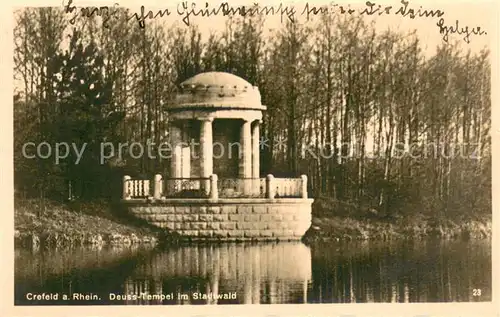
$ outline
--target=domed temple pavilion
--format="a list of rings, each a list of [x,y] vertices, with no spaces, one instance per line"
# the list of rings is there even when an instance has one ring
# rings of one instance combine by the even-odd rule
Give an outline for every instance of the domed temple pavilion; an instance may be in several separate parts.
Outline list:
[[[261,178],[259,165],[261,145],[260,128],[262,113],[266,108],[261,102],[259,89],[240,77],[225,72],[209,72],[196,75],[181,84],[174,103],[167,106],[169,131],[170,169],[163,175],[155,175],[153,179],[133,179],[129,176],[123,176],[123,201],[131,213],[157,226],[192,240],[294,240],[302,237],[311,224],[311,209],[312,199],[307,198],[307,178],[304,174],[299,178],[275,178],[271,174]]]

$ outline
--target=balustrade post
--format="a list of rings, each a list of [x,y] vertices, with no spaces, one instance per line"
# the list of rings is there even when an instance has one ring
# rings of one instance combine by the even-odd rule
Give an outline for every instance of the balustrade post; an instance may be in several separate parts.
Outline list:
[[[308,198],[307,185],[307,176],[305,175],[301,175],[302,182],[301,185],[301,197],[305,199]]]
[[[274,177],[272,174],[268,174],[266,177],[266,198],[273,199],[274,199],[275,195],[274,182]]]
[[[154,177],[153,192],[153,198],[156,199],[161,199],[162,191],[161,185],[162,177],[160,174],[156,174]]]
[[[123,178],[123,191],[122,198],[127,200],[130,199],[130,193],[128,191],[128,184],[131,179],[131,177],[127,175],[124,175]]]
[[[218,190],[217,185],[218,177],[216,174],[212,174],[211,176],[210,174],[210,199],[218,199]]]

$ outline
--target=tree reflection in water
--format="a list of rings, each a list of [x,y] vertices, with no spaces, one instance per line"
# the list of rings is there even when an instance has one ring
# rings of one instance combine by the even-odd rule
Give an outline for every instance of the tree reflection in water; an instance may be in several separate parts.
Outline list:
[[[379,242],[358,242],[340,243],[326,248],[324,244],[312,245],[312,258],[313,276],[309,298],[312,303],[399,302],[448,302],[487,301],[491,300],[491,244],[485,241],[460,241],[419,240],[413,241]],[[482,289],[482,296],[474,297],[471,291],[475,288]]]

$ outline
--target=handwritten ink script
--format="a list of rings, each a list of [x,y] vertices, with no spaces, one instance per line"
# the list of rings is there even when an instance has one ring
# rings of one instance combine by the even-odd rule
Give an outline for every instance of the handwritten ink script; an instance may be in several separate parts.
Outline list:
[[[443,34],[443,40],[448,43],[449,34],[453,34],[464,35],[463,39],[466,43],[470,43],[470,36],[474,34],[475,35],[485,35],[488,33],[483,30],[479,26],[471,28],[468,26],[463,27],[459,27],[459,21],[456,19],[454,25],[449,26],[445,26],[445,22],[442,17],[437,24],[439,28],[441,34]]]
[[[286,6],[281,4],[274,6],[258,6],[260,5],[232,7],[226,1],[215,7],[211,7],[208,2],[201,6],[193,2],[189,4],[187,1],[179,2],[175,11],[170,9],[154,10],[147,10],[143,4],[140,8],[140,12],[131,14],[129,9],[122,10],[118,10],[118,3],[112,9],[106,6],[100,7],[81,8],[79,11],[73,3],[73,0],[69,0],[67,4],[64,4],[64,9],[66,14],[73,14],[70,23],[75,24],[77,17],[88,17],[99,16],[103,18],[103,27],[109,27],[109,20],[113,18],[118,19],[121,13],[126,20],[136,19],[141,28],[145,28],[146,20],[150,20],[175,15],[179,16],[186,25],[190,25],[192,17],[232,16],[241,15],[239,16],[274,15],[280,15],[282,22],[286,18],[293,22],[295,21],[296,9],[292,6]]]
[[[443,10],[431,10],[425,9],[421,6],[417,9],[409,7],[409,1],[401,0],[401,6],[396,9],[392,6],[383,6],[367,0],[364,8],[355,10],[351,9],[350,5],[346,6],[332,3],[328,6],[322,6],[320,7],[312,6],[308,3],[305,4],[301,14],[306,16],[308,21],[312,15],[341,13],[339,14],[356,14],[369,16],[374,15],[380,16],[383,15],[393,15],[411,18],[411,19],[427,17],[440,17],[444,15]]]
[[[308,22],[316,16],[330,14],[373,16],[393,15],[411,19],[440,18],[436,24],[444,42],[448,42],[450,35],[463,35],[463,39],[466,43],[470,43],[472,35],[480,36],[488,33],[479,26],[474,27],[462,26],[458,19],[451,25],[447,25],[443,17],[445,12],[439,9],[426,9],[421,6],[417,8],[411,7],[409,1],[401,0],[398,6],[383,5],[367,0],[361,8],[353,8],[349,5],[341,5],[332,3],[328,5],[316,6],[306,3],[301,10],[281,3],[274,6],[254,4],[250,6],[232,6],[227,2],[223,2],[217,5],[213,6],[206,2],[201,5],[193,2],[183,1],[178,3],[175,10],[170,8],[151,10],[142,5],[138,12],[131,13],[129,8],[121,9],[117,3],[113,6],[89,7],[76,8],[73,0],[63,3],[65,13],[71,15],[69,22],[73,25],[79,17],[88,18],[96,16],[102,17],[102,27],[109,28],[110,20],[123,18],[127,21],[135,20],[141,28],[145,28],[147,20],[153,20],[159,18],[168,17],[173,15],[179,17],[185,25],[190,26],[192,18],[201,17],[230,16],[255,16],[259,15],[270,16],[280,16],[282,22],[288,20],[295,23],[297,16],[304,16]]]

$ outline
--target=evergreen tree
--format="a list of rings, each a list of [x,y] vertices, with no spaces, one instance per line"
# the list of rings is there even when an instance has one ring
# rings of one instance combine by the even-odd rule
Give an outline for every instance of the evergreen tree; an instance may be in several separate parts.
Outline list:
[[[55,79],[57,83],[54,91],[58,97],[58,110],[52,125],[52,131],[53,139],[83,150],[83,155],[79,159],[73,148],[62,167],[65,175],[77,195],[83,197],[92,197],[99,196],[104,189],[105,180],[101,181],[106,175],[105,170],[106,166],[101,165],[100,147],[102,142],[112,142],[116,140],[116,133],[115,128],[123,116],[120,112],[115,111],[112,101],[112,83],[105,80],[103,73],[104,64],[102,55],[93,41],[84,46],[80,32],[75,29],[69,37],[69,48],[64,52],[54,57]]]

